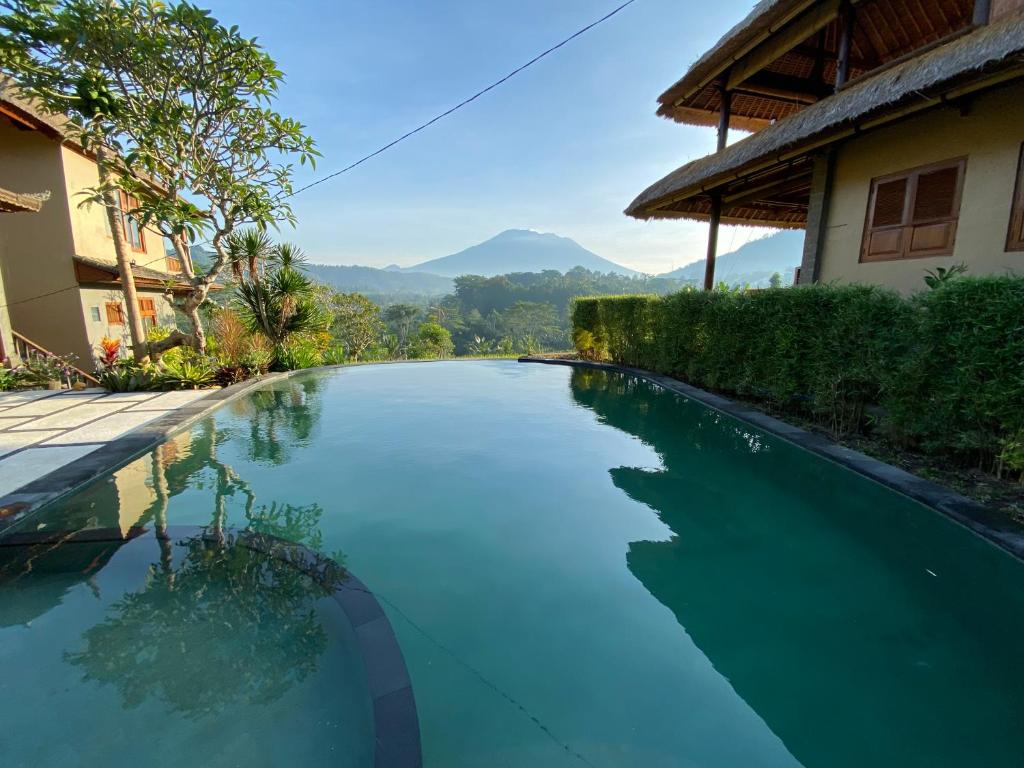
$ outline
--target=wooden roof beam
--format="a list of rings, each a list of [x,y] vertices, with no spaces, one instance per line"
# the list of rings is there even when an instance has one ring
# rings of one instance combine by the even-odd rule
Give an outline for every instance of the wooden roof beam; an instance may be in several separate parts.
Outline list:
[[[726,85],[728,89],[732,90],[782,56],[804,42],[810,37],[833,21],[839,12],[840,0],[827,0],[814,6],[803,15],[755,48],[732,65]]]

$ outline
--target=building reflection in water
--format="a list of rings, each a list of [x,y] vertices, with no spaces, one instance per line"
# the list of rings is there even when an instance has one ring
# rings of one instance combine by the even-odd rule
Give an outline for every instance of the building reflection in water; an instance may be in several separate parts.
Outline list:
[[[1024,722],[1024,666],[1019,663],[1018,641],[1024,631],[1024,581],[1020,564],[931,511],[779,440],[767,439],[743,424],[633,377],[577,368],[571,376],[572,397],[606,424],[640,439],[660,455],[661,468],[611,468],[613,484],[631,498],[650,507],[673,532],[669,540],[631,542],[626,567],[676,619],[720,673],[805,766],[926,765],[1009,765],[1008,756],[1022,754],[1006,738]]]

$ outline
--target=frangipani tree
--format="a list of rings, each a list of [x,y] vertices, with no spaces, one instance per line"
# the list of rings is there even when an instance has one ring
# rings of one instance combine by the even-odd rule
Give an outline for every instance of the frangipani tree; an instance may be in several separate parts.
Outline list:
[[[189,3],[162,3],[155,0],[0,0],[0,71],[14,78],[24,93],[52,111],[66,113],[81,127],[85,148],[94,153],[100,166],[100,185],[91,193],[114,217],[119,190],[140,201],[130,213],[143,225],[155,227],[172,242],[191,288],[180,307],[192,323],[191,334],[176,333],[150,347],[154,353],[184,343],[205,351],[205,336],[198,311],[225,267],[233,263],[228,245],[231,234],[248,225],[260,230],[295,221],[287,201],[292,192],[293,159],[312,164],[319,153],[300,123],[271,109],[284,75],[270,56],[253,40],[240,35],[237,27],[224,27],[205,10]],[[206,273],[198,275],[190,260],[189,243],[205,237],[216,254]],[[126,293],[133,290],[129,258],[120,265]],[[138,306],[128,295],[130,313]]]

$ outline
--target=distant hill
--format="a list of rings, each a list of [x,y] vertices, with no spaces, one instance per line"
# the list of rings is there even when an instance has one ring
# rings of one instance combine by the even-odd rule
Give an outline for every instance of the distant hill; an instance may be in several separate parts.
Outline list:
[[[389,268],[383,269],[361,266],[346,266],[315,264],[308,264],[306,270],[309,275],[318,281],[329,285],[342,292],[358,292],[374,296],[437,297],[453,292],[453,282],[450,278],[422,272],[397,271]]]
[[[507,230],[488,240],[451,255],[431,260],[402,270],[404,272],[424,272],[451,277],[470,274],[488,277],[511,273],[540,272],[547,270],[556,270],[563,273],[577,266],[593,271],[631,276],[637,272],[603,258],[583,247],[571,239],[548,233],[540,233],[529,230]]]
[[[748,284],[755,287],[767,285],[773,273],[777,272],[781,275],[784,285],[792,284],[795,268],[801,264],[804,232],[796,230],[783,230],[760,239],[749,242],[734,251],[717,257],[715,262],[716,282],[723,281],[730,284]],[[693,282],[702,283],[706,264],[706,258],[660,276]]]

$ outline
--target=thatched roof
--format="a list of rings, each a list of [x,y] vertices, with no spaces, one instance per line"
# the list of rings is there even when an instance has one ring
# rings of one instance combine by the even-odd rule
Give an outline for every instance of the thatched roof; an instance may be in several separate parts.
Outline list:
[[[733,27],[708,51],[699,58],[687,71],[685,75],[662,94],[658,99],[659,104],[658,115],[696,124],[715,125],[716,119],[709,113],[705,119],[694,113],[686,119],[676,113],[673,106],[679,99],[699,88],[708,80],[715,77],[732,59],[758,39],[775,30],[780,24],[808,6],[813,5],[813,0],[760,0],[745,18]],[[763,127],[762,121],[755,119],[745,121],[737,116],[731,123],[734,128],[753,129]]]
[[[0,187],[0,212],[38,212],[41,208],[42,204],[49,198],[49,193],[16,193]]]
[[[817,103],[727,147],[722,151],[687,164],[652,185],[635,199],[625,211],[629,215],[638,218],[674,217],[701,218],[687,215],[685,208],[667,208],[750,173],[799,157],[812,149],[840,139],[872,120],[880,120],[897,112],[940,104],[949,91],[959,87],[969,90],[983,86],[981,78],[1000,73],[1007,78],[1024,76],[1024,15],[1016,14],[996,23],[983,27],[860,81]]]
[[[731,127],[746,130],[760,130],[776,120],[785,118],[830,95],[835,84],[841,28],[839,0],[818,0],[814,2],[777,0],[761,3],[659,98],[658,115],[683,123],[699,125],[717,125],[722,96],[716,84],[719,78],[727,78],[736,63],[743,72],[745,57],[773,44],[784,46],[757,70],[731,84]],[[848,76],[851,80],[970,28],[974,0],[860,0],[851,34]]]

